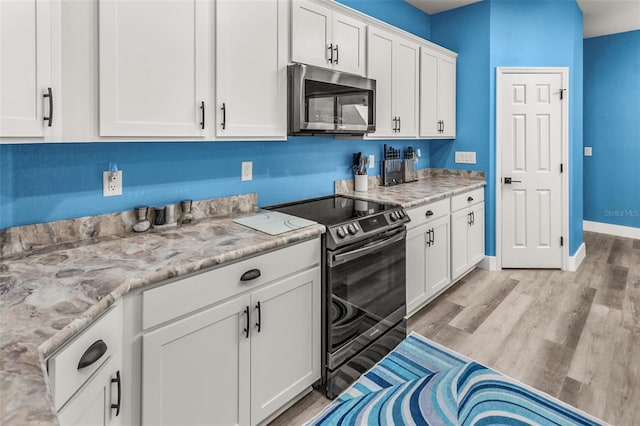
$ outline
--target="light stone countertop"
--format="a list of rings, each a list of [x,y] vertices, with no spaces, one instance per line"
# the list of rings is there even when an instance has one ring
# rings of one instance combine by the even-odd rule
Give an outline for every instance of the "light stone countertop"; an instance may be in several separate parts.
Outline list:
[[[315,238],[325,232],[325,226],[314,225],[275,236],[268,235],[234,223],[228,218],[204,219],[180,227],[142,234],[128,233],[100,237],[17,254],[0,259],[0,425],[57,425],[58,421],[52,398],[44,359],[77,334],[128,292],[172,278],[265,252],[297,242]]]
[[[436,169],[424,169],[419,171],[419,177],[418,181],[389,186],[381,186],[378,176],[368,177],[368,190],[364,192],[354,191],[353,180],[338,181],[335,185],[335,190],[337,194],[347,195],[368,200],[399,204],[406,209],[420,206],[485,186],[486,182],[483,173]]]

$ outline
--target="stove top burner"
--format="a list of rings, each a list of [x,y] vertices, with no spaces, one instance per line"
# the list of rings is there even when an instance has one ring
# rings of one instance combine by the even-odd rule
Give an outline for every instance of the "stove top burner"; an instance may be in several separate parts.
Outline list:
[[[401,207],[396,205],[338,195],[334,195],[267,207],[265,209],[272,210],[315,221],[328,227],[327,236],[327,247],[331,249],[371,237],[409,221],[407,214]]]

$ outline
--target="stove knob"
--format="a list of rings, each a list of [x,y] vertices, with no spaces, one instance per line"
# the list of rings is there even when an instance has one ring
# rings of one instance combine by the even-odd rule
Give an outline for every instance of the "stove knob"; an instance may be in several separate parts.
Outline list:
[[[338,236],[338,237],[343,238],[346,236],[346,232],[345,232],[344,228],[340,227],[338,228],[337,228],[336,232]]]
[[[349,224],[347,228],[349,234],[354,235],[356,234],[357,230],[353,224]]]
[[[397,213],[398,218],[400,219],[404,218],[404,212],[402,210],[398,210]]]
[[[390,220],[394,222],[398,220],[398,217],[395,212],[392,212],[390,215]]]

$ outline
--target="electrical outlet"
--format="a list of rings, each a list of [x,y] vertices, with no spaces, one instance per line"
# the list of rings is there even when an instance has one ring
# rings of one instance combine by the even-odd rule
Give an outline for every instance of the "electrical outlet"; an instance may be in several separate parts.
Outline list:
[[[103,171],[103,197],[116,196],[122,195],[122,170],[118,170],[114,172],[108,171]]]
[[[584,147],[584,156],[592,156],[592,147]]]
[[[455,154],[455,163],[464,164],[476,164],[476,152],[468,152],[456,151]]]
[[[252,162],[248,161],[250,162],[242,162],[241,179],[243,181],[251,181],[252,179]]]
[[[374,168],[375,162],[375,156],[374,154],[370,154],[369,156],[368,163],[368,168]]]

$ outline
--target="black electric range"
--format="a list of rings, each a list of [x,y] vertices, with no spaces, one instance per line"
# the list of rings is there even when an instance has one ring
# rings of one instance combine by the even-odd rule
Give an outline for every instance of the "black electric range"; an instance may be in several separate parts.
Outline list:
[[[325,225],[328,229],[322,240],[322,380],[321,387],[329,398],[334,398],[396,346],[406,335],[406,324],[404,318],[406,311],[406,232],[405,223],[410,220],[403,208],[396,205],[336,195],[272,206],[264,208],[312,220]]]

